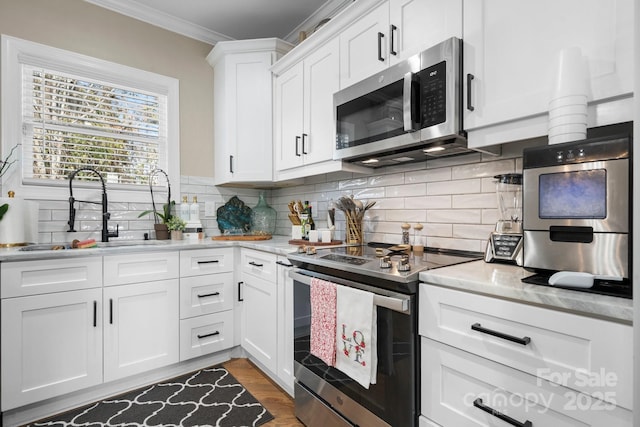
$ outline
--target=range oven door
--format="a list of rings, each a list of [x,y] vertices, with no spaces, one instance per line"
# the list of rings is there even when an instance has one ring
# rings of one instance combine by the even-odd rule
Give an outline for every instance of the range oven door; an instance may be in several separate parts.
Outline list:
[[[296,415],[309,427],[322,427],[352,425],[373,427],[384,426],[416,426],[417,420],[418,384],[419,372],[417,362],[419,358],[418,349],[415,295],[397,294],[370,286],[295,268],[290,274],[294,281],[294,371],[296,379]],[[310,354],[310,328],[311,320],[310,289],[311,275],[325,280],[374,292],[374,300],[377,306],[377,343],[378,363],[376,383],[366,389],[337,369],[328,366],[318,358]]]

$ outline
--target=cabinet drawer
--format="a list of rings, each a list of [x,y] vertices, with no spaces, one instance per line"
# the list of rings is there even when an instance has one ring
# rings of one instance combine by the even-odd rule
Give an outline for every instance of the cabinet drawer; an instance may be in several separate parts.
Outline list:
[[[184,319],[196,316],[213,313],[226,310],[233,308],[233,272],[199,276],[180,278],[180,318]]]
[[[224,248],[205,249],[182,251],[180,253],[180,273],[182,277],[225,272],[232,272],[234,268],[234,249],[230,247]]]
[[[241,264],[241,270],[243,274],[248,274],[275,283],[276,279],[277,255],[260,251],[247,249],[242,249]]]
[[[223,312],[186,319],[180,321],[180,360],[183,361],[188,359],[215,352],[232,347],[234,342],[233,315],[233,310],[228,310]]]
[[[497,416],[486,412],[490,408],[524,424],[528,420],[535,426],[565,427],[570,426],[632,426],[632,412],[596,398],[564,387],[429,339],[421,338],[422,365],[421,380],[421,414],[443,426],[479,426],[510,425],[499,420]],[[484,410],[477,406],[484,406]]]
[[[102,286],[102,257],[88,257],[86,258],[58,259],[10,262],[3,262],[0,266],[1,297],[5,298],[32,295],[55,292],[85,289]]]
[[[127,284],[169,279],[177,278],[179,274],[179,256],[178,252],[150,252],[148,253],[137,253],[122,255],[113,255],[104,257],[104,286]]]
[[[419,302],[419,334],[526,372],[530,374],[594,396],[614,396],[618,405],[632,410],[632,330],[631,326],[485,296],[421,284]],[[494,331],[506,336],[493,336]],[[514,342],[509,338],[516,338],[521,342]]]

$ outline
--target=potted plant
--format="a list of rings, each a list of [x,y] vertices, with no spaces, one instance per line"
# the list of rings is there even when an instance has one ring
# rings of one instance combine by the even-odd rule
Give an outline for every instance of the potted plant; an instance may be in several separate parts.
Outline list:
[[[181,218],[177,216],[171,216],[169,220],[168,220],[166,224],[171,234],[171,240],[183,240],[183,232],[186,226],[186,222]]]
[[[169,221],[173,216],[171,213],[176,201],[171,201],[171,190],[168,175],[161,169],[154,169],[149,176],[149,185],[153,209],[142,212],[138,216],[139,218],[153,212],[154,218],[154,228],[157,240],[165,240],[169,239],[169,230],[167,225]],[[167,183],[167,202],[163,206],[163,212],[161,213],[157,211],[153,192],[153,178],[157,173],[161,173],[165,176]]]

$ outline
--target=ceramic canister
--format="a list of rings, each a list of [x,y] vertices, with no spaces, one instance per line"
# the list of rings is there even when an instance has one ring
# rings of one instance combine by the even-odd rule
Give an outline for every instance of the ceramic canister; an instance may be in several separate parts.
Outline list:
[[[9,192],[10,197],[4,197],[0,198],[0,205],[8,204],[10,206],[0,222],[0,246],[5,247],[22,245],[26,244],[25,229],[25,203],[23,199],[15,197],[13,197],[13,192]]]

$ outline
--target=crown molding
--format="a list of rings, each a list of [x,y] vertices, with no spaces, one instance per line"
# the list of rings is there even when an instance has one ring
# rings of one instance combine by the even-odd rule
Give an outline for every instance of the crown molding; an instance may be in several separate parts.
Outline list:
[[[284,39],[286,41],[293,44],[297,44],[300,31],[306,31],[309,33],[310,29],[314,28],[320,21],[326,18],[332,18],[348,6],[357,0],[328,0],[328,1],[289,33]]]
[[[147,23],[182,35],[197,40],[213,45],[220,41],[228,41],[233,39],[223,34],[211,30],[144,5],[130,2],[126,0],[83,0],[87,2],[95,5]]]

